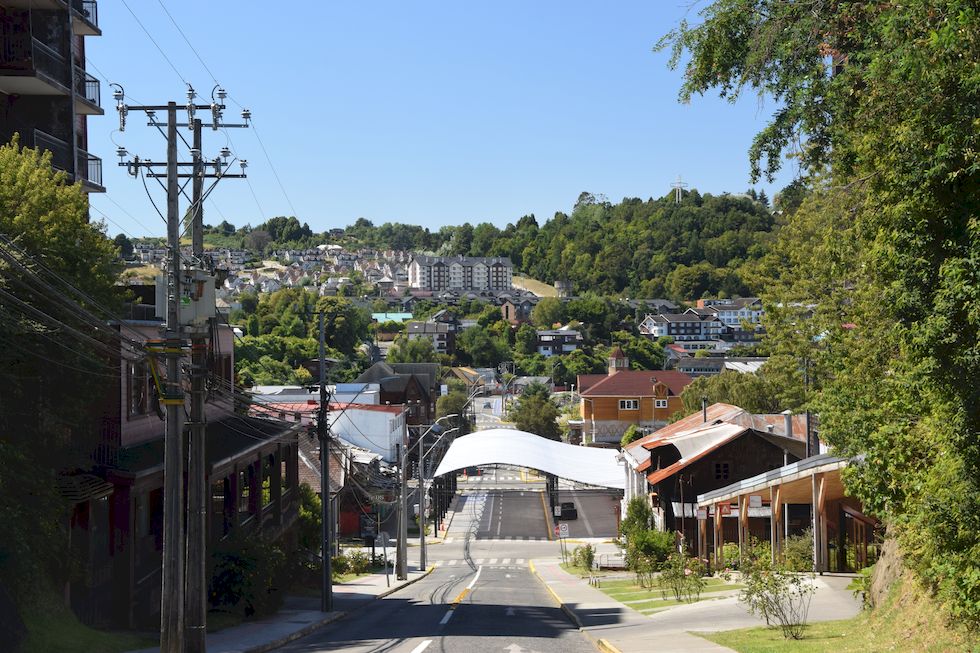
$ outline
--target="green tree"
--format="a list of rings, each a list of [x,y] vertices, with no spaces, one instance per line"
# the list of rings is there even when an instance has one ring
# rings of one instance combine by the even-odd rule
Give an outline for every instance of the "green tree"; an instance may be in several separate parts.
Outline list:
[[[471,364],[480,367],[496,367],[501,362],[509,358],[510,351],[506,342],[494,337],[483,327],[476,326],[465,329],[457,335],[457,356],[462,362]]]
[[[110,356],[121,349],[119,341],[104,324],[122,307],[114,284],[120,271],[116,245],[106,236],[104,223],[89,222],[87,197],[79,184],[68,184],[66,175],[51,168],[51,154],[20,147],[17,138],[0,148],[0,345],[0,498],[0,517],[5,527],[0,542],[0,584],[22,609],[46,591],[62,587],[70,575],[84,572],[74,568],[66,527],[70,506],[57,490],[57,474],[94,470],[91,456],[101,440],[98,426],[105,400],[111,391],[110,379],[120,371]],[[66,283],[86,293],[84,297],[69,289]]]
[[[521,396],[516,405],[510,412],[509,417],[518,429],[541,436],[547,439],[557,441],[561,441],[561,433],[558,424],[558,410],[550,399],[543,399],[539,394],[533,394],[527,397]]]
[[[515,354],[531,355],[535,353],[537,339],[536,330],[530,325],[524,322],[518,329],[515,336],[515,343],[514,348]]]
[[[431,339],[423,337],[411,339],[404,335],[397,338],[394,346],[390,349],[386,358],[388,362],[397,363],[425,363],[438,361]]]
[[[980,445],[980,385],[974,381],[980,353],[980,229],[977,225],[980,139],[975,107],[980,104],[978,13],[974,2],[923,0],[901,3],[791,3],[758,0],[712,3],[697,26],[682,25],[662,43],[674,46],[674,64],[686,60],[682,100],[715,88],[731,98],[748,88],[773,96],[781,108],[756,138],[750,152],[754,178],[778,170],[784,150],[802,143],[794,155],[812,179],[814,195],[804,199],[789,221],[815,233],[809,245],[780,252],[791,261],[773,295],[772,306],[783,306],[771,340],[820,368],[832,370],[809,401],[820,412],[821,436],[845,456],[862,455],[864,463],[847,467],[845,482],[869,510],[885,518],[904,545],[905,560],[948,604],[953,614],[973,627],[980,625]],[[798,304],[814,306],[802,322]],[[812,277],[830,282],[818,287],[809,286]]]
[[[621,448],[624,448],[631,443],[643,437],[643,433],[636,424],[629,424],[621,439]]]
[[[549,329],[558,323],[562,323],[564,318],[564,313],[562,303],[558,298],[552,297],[542,297],[531,311],[531,319],[534,325],[544,329]]]
[[[134,248],[132,241],[124,234],[120,233],[114,238],[113,243],[119,250],[119,256],[124,260],[128,260],[133,256]]]

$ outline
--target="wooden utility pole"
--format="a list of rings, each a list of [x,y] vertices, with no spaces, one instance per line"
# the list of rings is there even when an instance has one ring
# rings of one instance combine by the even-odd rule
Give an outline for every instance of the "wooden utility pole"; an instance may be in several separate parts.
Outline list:
[[[165,356],[167,367],[166,428],[164,450],[164,521],[162,563],[161,628],[161,653],[184,653],[184,496],[183,473],[184,462],[183,431],[184,411],[180,360],[182,356],[182,347],[179,305],[181,295],[180,280],[180,222],[178,211],[177,104],[171,101],[167,106],[167,228],[168,238],[167,303],[165,339]]]

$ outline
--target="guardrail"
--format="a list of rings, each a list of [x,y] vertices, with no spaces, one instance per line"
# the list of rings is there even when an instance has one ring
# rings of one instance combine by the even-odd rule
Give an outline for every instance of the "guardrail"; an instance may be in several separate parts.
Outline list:
[[[75,70],[75,91],[89,102],[97,106],[101,107],[101,89],[99,80],[76,65]]]

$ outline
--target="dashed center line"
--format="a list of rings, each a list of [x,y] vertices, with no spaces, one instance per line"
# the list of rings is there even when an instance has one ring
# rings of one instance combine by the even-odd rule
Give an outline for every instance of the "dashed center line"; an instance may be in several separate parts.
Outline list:
[[[413,649],[411,653],[421,653],[431,644],[433,640],[429,639],[430,640],[425,640],[418,645],[418,646]]]

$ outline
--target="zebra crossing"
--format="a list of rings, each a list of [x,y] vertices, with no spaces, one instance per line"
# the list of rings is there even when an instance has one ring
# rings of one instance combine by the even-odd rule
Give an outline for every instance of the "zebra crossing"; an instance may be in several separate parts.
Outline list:
[[[531,536],[503,536],[495,538],[486,538],[473,535],[469,538],[471,541],[488,542],[517,541],[549,541],[549,538],[545,537]],[[443,539],[444,543],[449,544],[453,543],[457,538],[452,536]],[[466,538],[459,538],[461,540]]]
[[[522,568],[526,566],[527,560],[524,558],[476,558],[471,560],[466,560],[454,559],[442,561],[437,561],[433,563],[433,567],[453,567],[459,565],[465,565],[470,562],[478,566],[485,566],[505,568],[511,569]]]

